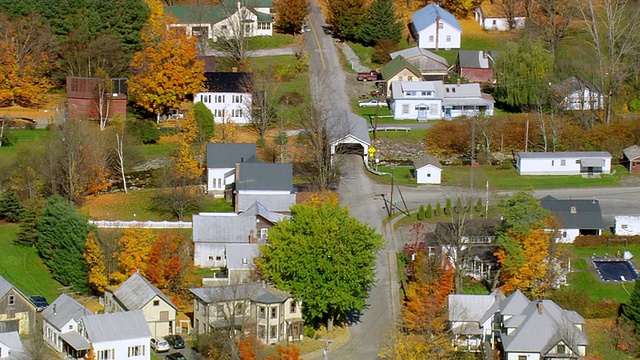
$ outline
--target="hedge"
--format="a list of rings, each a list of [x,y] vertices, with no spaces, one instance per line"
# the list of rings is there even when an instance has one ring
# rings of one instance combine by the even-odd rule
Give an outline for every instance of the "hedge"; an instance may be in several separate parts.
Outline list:
[[[591,248],[603,246],[607,245],[620,244],[633,244],[640,245],[640,236],[626,236],[604,235],[587,235],[585,236],[579,236],[575,238],[574,242],[574,246],[578,248]]]

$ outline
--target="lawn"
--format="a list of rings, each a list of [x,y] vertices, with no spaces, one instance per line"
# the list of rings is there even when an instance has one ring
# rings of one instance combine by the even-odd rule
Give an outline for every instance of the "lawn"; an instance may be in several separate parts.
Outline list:
[[[178,149],[179,144],[176,136],[170,135],[172,136],[161,136],[159,140],[156,144],[141,144],[136,146],[136,148],[141,157],[146,160],[169,157],[176,153]]]
[[[540,189],[563,188],[598,187],[607,186],[619,186],[621,176],[626,176],[618,167],[615,175],[603,175],[599,178],[586,179],[578,175],[574,176],[520,176],[515,168],[507,170],[504,170],[497,166],[492,166],[484,165],[473,169],[474,186],[484,188],[487,180],[491,189],[498,190],[521,190]],[[471,166],[445,166],[442,173],[443,185],[466,186],[470,185],[471,173]]]
[[[414,143],[424,140],[426,136],[427,130],[423,130],[419,130],[403,131],[377,131],[377,138],[387,138],[396,141],[404,141]],[[372,138],[373,136],[373,132],[370,132]]]
[[[584,290],[586,293],[593,301],[600,302],[606,299],[612,299],[619,303],[623,303],[628,302],[629,296],[621,283],[605,283],[600,281],[596,276],[595,271],[585,271],[581,272],[574,272],[568,275],[567,279],[570,287]],[[632,291],[633,285],[625,284],[627,290]]]
[[[29,129],[17,129],[15,130],[6,130],[9,136],[12,140],[12,145],[0,147],[0,163],[5,164],[9,164],[14,160],[16,155],[24,151],[35,151],[43,149],[48,139],[49,139],[55,134],[47,130],[39,129],[27,130]]]
[[[272,49],[285,47],[293,44],[296,38],[294,36],[290,35],[274,33],[272,36],[261,36],[253,37],[249,39],[249,47],[251,50]]]
[[[19,229],[18,225],[12,224],[0,224],[0,245],[4,250],[4,254],[0,263],[0,273],[6,280],[10,282],[26,295],[42,295],[50,302],[54,300],[61,292],[62,285],[53,279],[51,274],[38,255],[36,249],[31,247],[24,247],[14,244],[14,240]]]
[[[155,189],[143,189],[126,193],[122,192],[105,194],[87,197],[85,202],[79,211],[91,219],[108,220],[130,220],[149,221],[176,220],[170,219],[166,215],[153,210],[152,199],[155,193]],[[232,206],[222,200],[207,200],[203,207],[202,211],[213,212],[229,212],[233,211]],[[191,221],[191,214],[185,215],[185,221]]]

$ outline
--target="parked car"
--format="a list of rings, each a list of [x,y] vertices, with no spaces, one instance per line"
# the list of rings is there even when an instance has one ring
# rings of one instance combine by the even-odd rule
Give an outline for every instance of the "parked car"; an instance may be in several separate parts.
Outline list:
[[[179,335],[168,335],[163,338],[175,349],[181,349],[185,347],[185,343],[183,338]]]
[[[168,342],[165,340],[161,338],[151,338],[150,343],[151,348],[157,352],[159,353],[162,352],[167,352],[170,350],[170,346]]]
[[[361,107],[387,107],[388,105],[386,101],[379,100],[375,99],[372,99],[368,100],[363,100],[358,102],[358,106]]]
[[[174,353],[167,355],[165,359],[168,360],[187,360],[187,359],[183,354],[179,353]]]
[[[49,304],[46,299],[43,296],[37,295],[33,296],[29,296],[32,303],[36,306],[36,310],[39,312],[44,310]]]
[[[329,36],[333,34],[332,30],[330,26],[322,26],[324,34]]]
[[[375,81],[380,80],[381,76],[377,71],[371,70],[373,71],[368,72],[358,73],[357,76],[357,80],[365,82],[370,81]]]

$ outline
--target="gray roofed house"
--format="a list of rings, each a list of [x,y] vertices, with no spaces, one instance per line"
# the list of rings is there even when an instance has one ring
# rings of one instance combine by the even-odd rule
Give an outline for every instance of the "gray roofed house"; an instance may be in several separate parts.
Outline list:
[[[516,155],[516,166],[520,175],[581,175],[585,176],[596,177],[602,174],[609,174],[611,171],[611,163],[612,157],[609,152],[601,151],[568,151],[566,152],[518,152]]]
[[[279,290],[272,286],[256,282],[251,282],[211,287],[191,288],[191,292],[194,296],[194,329],[197,334],[207,333],[213,328],[243,327],[249,325],[263,344],[277,344],[287,339],[291,341],[301,340],[303,323],[301,308],[302,302],[292,297],[289,293]]]
[[[16,331],[21,335],[27,335],[35,328],[36,318],[36,307],[29,298],[25,295],[17,288],[3,277],[0,275],[0,332],[7,332]]]
[[[246,162],[240,163],[239,170],[240,170],[235,182],[237,191],[254,190],[279,191],[291,192],[293,189],[293,168],[291,163],[256,163]]]
[[[538,356],[546,358],[560,358],[577,359],[585,355],[588,342],[583,328],[584,318],[574,311],[563,309],[550,300],[537,300],[531,301],[517,289],[507,298],[498,291],[488,295],[449,295],[449,319],[452,329],[453,342],[456,349],[477,352],[481,352],[480,341],[490,346],[497,343],[502,343],[504,359],[516,359],[520,356]]]
[[[236,163],[240,163],[256,157],[256,143],[207,143],[207,168],[219,168],[234,169]]]
[[[67,327],[69,322],[73,320],[78,320],[81,316],[93,314],[93,312],[87,308],[65,293],[63,293],[46,308],[41,313],[45,321],[46,321],[59,330],[63,330]]]
[[[68,295],[63,293],[50,304],[47,308],[42,311],[42,315],[44,320],[44,330],[43,339],[57,351],[73,358],[80,356],[90,348],[90,343],[78,331],[78,325],[79,321],[82,316],[95,314],[93,312]]]
[[[124,312],[136,310],[144,310],[144,314],[150,330],[153,336],[165,336],[171,334],[175,326],[178,309],[168,296],[151,283],[138,272],[136,272],[115,289],[107,288],[104,295],[105,307],[105,312]]]
[[[493,73],[493,68],[495,64],[496,51],[486,51],[464,50],[460,50],[458,53],[458,57],[456,63],[456,73],[470,81],[475,82],[493,82],[495,79]]]
[[[131,311],[89,315],[84,316],[80,319],[82,323],[84,335],[88,338],[96,350],[100,347],[99,343],[111,343],[123,340],[147,339],[144,344],[148,346],[151,335],[146,319],[142,310],[135,310]]]
[[[640,173],[640,146],[636,145],[631,145],[633,146],[628,147],[623,150],[623,160],[622,162],[629,171],[631,173]]]
[[[15,330],[11,332],[6,332],[0,333],[0,358],[10,360],[26,360],[30,358],[24,351],[24,347],[19,335]]]
[[[413,161],[416,180],[417,184],[441,184],[441,176],[442,166],[437,158],[427,154],[425,154],[418,158]]]
[[[580,235],[600,235],[602,231],[605,227],[600,206],[599,201],[595,199],[587,200],[569,199],[565,200],[557,199],[551,196],[546,196],[540,200],[541,206],[551,212],[559,227],[558,241],[565,242],[573,242],[575,238]]]

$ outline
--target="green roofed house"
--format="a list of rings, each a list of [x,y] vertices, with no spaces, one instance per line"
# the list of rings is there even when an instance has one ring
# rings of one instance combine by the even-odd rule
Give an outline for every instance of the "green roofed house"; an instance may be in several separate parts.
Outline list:
[[[186,34],[190,36],[196,36],[215,41],[219,38],[235,38],[239,35],[245,37],[272,36],[273,20],[271,13],[272,0],[222,0],[221,5],[205,6],[165,6],[165,13],[172,15],[177,21],[169,26],[175,28],[183,28]]]
[[[390,95],[391,83],[395,81],[406,81],[410,82],[415,81],[423,81],[421,71],[415,66],[407,61],[402,56],[398,56],[383,66],[380,70],[381,77],[385,82],[384,92],[385,96]]]

